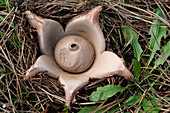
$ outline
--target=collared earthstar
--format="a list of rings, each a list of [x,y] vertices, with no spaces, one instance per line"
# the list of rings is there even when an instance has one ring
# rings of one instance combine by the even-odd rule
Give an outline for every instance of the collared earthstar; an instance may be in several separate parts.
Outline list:
[[[73,18],[67,23],[65,30],[63,28],[60,23],[50,19],[45,19],[35,15],[28,11],[25,12],[27,18],[31,25],[36,28],[38,34],[39,40],[40,49],[43,55],[40,56],[36,61],[26,72],[25,79],[27,80],[34,75],[40,72],[47,72],[48,75],[55,78],[58,78],[60,82],[63,86],[65,91],[66,106],[70,106],[71,102],[73,102],[76,92],[81,88],[87,84],[90,78],[100,78],[112,76],[116,74],[123,76],[127,79],[133,79],[131,72],[125,67],[124,62],[121,57],[120,59],[114,52],[105,51],[105,39],[103,35],[102,31],[99,25],[99,14],[102,9],[102,6],[97,6],[85,14],[80,15]]]

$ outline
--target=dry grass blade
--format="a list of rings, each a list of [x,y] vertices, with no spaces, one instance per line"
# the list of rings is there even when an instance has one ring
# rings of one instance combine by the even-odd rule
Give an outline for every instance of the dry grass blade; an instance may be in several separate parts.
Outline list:
[[[47,94],[61,101],[66,102],[66,100],[65,99],[60,97],[56,95],[54,95],[41,88],[41,90],[45,92]]]

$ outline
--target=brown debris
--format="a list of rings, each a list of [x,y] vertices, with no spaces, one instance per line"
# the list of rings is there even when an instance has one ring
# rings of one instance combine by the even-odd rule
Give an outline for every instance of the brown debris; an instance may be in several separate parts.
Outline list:
[[[117,54],[122,55],[125,59],[127,66],[133,73],[132,61],[133,55],[133,51],[132,47],[126,45],[121,26],[126,25],[130,26],[140,35],[139,42],[144,50],[150,39],[148,35],[152,20],[154,18],[163,19],[153,16],[155,15],[147,10],[153,11],[160,5],[167,18],[163,20],[166,26],[170,21],[169,14],[170,4],[167,0],[155,0],[148,2],[144,0],[134,0],[137,2],[125,1],[125,3],[119,3],[119,0],[111,2],[104,0],[99,1],[101,2],[82,0],[61,1],[59,0],[42,0],[38,1],[30,0],[23,5],[14,3],[15,7],[10,9],[16,13],[8,12],[0,12],[0,14],[8,23],[0,19],[0,32],[5,35],[0,35],[0,73],[2,73],[0,76],[0,108],[2,108],[2,104],[8,106],[0,110],[0,112],[38,112],[43,111],[47,108],[47,104],[51,103],[59,109],[65,103],[59,102],[56,96],[64,98],[64,90],[58,80],[47,76],[46,72],[40,73],[27,82],[23,80],[24,73],[35,61],[41,54],[38,44],[38,39],[33,37],[37,37],[35,29],[29,25],[23,14],[26,10],[30,10],[36,14],[45,18],[53,19],[60,22],[65,27],[68,20],[75,16],[83,13],[98,5],[103,5],[103,9],[100,16],[100,25],[104,33],[106,44],[106,50],[112,51]],[[169,81],[168,75],[170,75],[170,71],[168,70],[164,72],[168,64],[166,62],[163,66],[159,66],[159,70],[155,70],[152,75],[150,72],[149,67],[153,66],[152,64],[146,69],[150,50],[147,49],[141,60],[142,70],[141,74],[139,78],[140,84],[138,83],[134,86],[120,94],[108,99],[104,104],[104,106],[108,106],[108,110],[114,109],[124,103],[127,99],[133,95],[144,95],[148,99],[153,98],[150,89],[149,91],[148,83],[143,74],[151,74],[148,78],[152,85],[161,73],[163,75],[156,81],[161,85],[153,85],[153,90],[164,98],[156,97],[163,109],[159,112],[168,112],[170,106],[162,100],[169,97]],[[127,87],[131,84],[119,75],[105,79],[93,79],[77,93],[77,101],[72,107],[71,112],[77,112],[85,106],[96,105],[102,104],[103,101],[92,103],[88,100],[91,93],[96,90],[97,87],[109,84],[118,85]],[[119,112],[134,111],[142,111],[142,107],[131,106],[131,108],[127,106],[119,110]],[[161,44],[164,45],[169,41],[169,35],[164,39],[162,39]],[[14,42],[12,43],[8,41],[7,37]],[[48,92],[54,95],[46,94]],[[15,24],[15,28],[11,27]],[[125,93],[127,97],[124,97]],[[163,8],[161,4],[163,4]]]

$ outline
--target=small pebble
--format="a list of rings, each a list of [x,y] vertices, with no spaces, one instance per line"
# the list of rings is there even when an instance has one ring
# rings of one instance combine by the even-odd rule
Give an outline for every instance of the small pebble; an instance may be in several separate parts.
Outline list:
[[[5,109],[7,107],[6,104],[3,104],[2,107],[3,108]]]

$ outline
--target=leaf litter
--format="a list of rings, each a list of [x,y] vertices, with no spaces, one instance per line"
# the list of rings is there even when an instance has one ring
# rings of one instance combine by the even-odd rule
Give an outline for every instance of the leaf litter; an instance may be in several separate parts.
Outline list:
[[[53,112],[77,112],[86,108],[90,109],[89,112],[135,112],[155,112],[156,110],[160,112],[168,112],[170,107],[168,103],[169,99],[169,86],[170,80],[168,76],[170,75],[169,69],[169,48],[169,37],[170,21],[169,2],[165,0],[156,0],[148,2],[140,0],[126,1],[109,1],[105,0],[97,1],[80,0],[62,1],[63,0],[56,1],[46,0],[36,1],[30,0],[28,1],[22,1],[18,2],[12,1],[8,2],[8,7],[4,6],[4,4],[0,4],[0,6],[6,7],[6,9],[0,12],[1,16],[0,23],[0,78],[0,112],[46,112],[44,113]],[[73,105],[71,110],[67,109],[62,102],[58,101],[57,96],[64,98],[64,91],[61,84],[57,80],[50,77],[45,73],[40,73],[29,81],[24,81],[23,78],[25,72],[35,61],[41,54],[39,50],[38,39],[34,28],[29,25],[23,14],[24,11],[29,10],[33,11],[37,15],[47,18],[53,19],[59,22],[64,26],[66,26],[67,21],[71,18],[93,8],[95,5],[103,5],[103,9],[100,15],[100,24],[106,39],[106,49],[114,52],[124,59],[127,65],[136,78],[134,81],[130,82],[126,81],[123,77],[115,76],[100,80],[96,79],[90,80],[89,84],[80,90],[76,97],[76,101]],[[115,94],[114,93],[106,99],[93,102],[88,98],[99,87],[109,87],[106,85],[115,85],[127,88],[123,91]],[[123,33],[124,31],[122,26],[126,26],[132,33],[130,37]],[[138,49],[130,42],[128,43],[128,38],[138,44]],[[130,104],[128,101],[132,99]],[[149,79],[150,85],[148,82]]]

